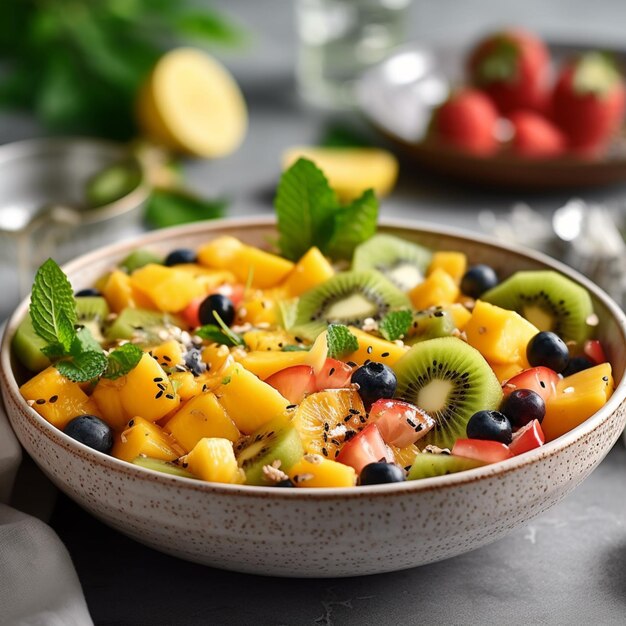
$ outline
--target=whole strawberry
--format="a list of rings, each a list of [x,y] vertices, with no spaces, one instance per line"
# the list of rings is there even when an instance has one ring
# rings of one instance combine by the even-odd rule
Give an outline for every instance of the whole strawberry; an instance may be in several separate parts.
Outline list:
[[[515,29],[494,34],[482,40],[470,53],[468,64],[470,83],[486,92],[493,100],[501,113],[505,114],[520,109],[543,111],[548,103],[550,60],[548,49],[542,41],[530,33]]]
[[[590,52],[567,64],[560,73],[553,96],[553,117],[568,137],[571,148],[578,152],[592,155],[601,152],[606,146],[611,137],[618,129],[623,121],[626,99],[626,91],[623,78],[609,57],[599,52]]]
[[[493,104],[487,96],[479,91],[472,89],[462,89],[451,96],[434,114],[432,125],[432,134],[443,144],[475,155],[484,156],[494,153],[498,148],[498,142],[495,135],[495,128],[498,117],[497,112]]]
[[[513,153],[523,157],[536,159],[545,158],[552,158],[562,155],[567,149],[567,140],[562,131],[546,118],[535,112],[519,110],[509,115],[509,119],[513,126],[514,131],[511,146]]]

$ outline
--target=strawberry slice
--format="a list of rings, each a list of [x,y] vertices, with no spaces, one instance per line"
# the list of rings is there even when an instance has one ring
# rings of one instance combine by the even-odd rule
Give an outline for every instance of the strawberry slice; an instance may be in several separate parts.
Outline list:
[[[556,385],[560,379],[558,374],[554,371],[544,366],[537,366],[523,371],[508,380],[503,386],[503,391],[505,396],[517,389],[528,389],[534,391],[540,395],[546,403],[556,392]]]
[[[488,440],[470,439],[458,439],[455,443],[451,451],[452,455],[481,461],[488,464],[506,460],[514,456],[508,446],[502,443]]]
[[[540,447],[545,443],[545,436],[538,420],[533,420],[514,433],[512,442],[509,446],[509,450],[515,455]]]
[[[206,297],[205,295],[193,299],[182,312],[182,316],[184,320],[188,323],[189,327],[194,329],[200,327],[199,314],[199,307]]]
[[[332,358],[327,358],[323,366],[315,376],[316,390],[321,391],[327,389],[335,389],[344,388],[349,386],[353,368],[346,363]]]
[[[362,468],[371,463],[382,461],[387,462],[394,462],[394,457],[392,452],[386,445],[376,424],[368,424],[364,429],[344,444],[335,460],[346,465],[353,467],[357,473],[361,472]]]
[[[409,403],[393,399],[378,399],[372,406],[370,410],[370,420],[376,423],[385,442],[392,445],[402,448],[410,445],[428,433],[435,425],[435,420],[424,411]]]
[[[585,355],[590,359],[597,365],[607,362],[608,360],[605,353],[603,348],[599,340],[587,340],[584,345],[583,350]]]
[[[272,386],[293,404],[298,404],[303,400],[306,395],[316,391],[315,375],[312,367],[305,365],[296,365],[280,370],[269,377],[264,381]]]

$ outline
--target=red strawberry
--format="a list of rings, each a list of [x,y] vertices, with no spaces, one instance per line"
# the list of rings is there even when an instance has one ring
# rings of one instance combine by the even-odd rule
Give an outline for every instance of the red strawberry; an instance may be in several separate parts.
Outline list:
[[[568,141],[558,127],[539,114],[532,111],[517,111],[510,114],[509,118],[514,128],[514,133],[511,145],[514,153],[520,156],[531,158],[547,158],[559,156],[565,152]]]
[[[530,33],[515,29],[494,34],[482,40],[470,53],[468,67],[471,83],[485,91],[493,100],[501,113],[508,113],[518,109],[544,110],[549,100],[548,96],[550,65],[550,59],[548,50],[542,41]]]
[[[273,374],[264,381],[276,389],[290,402],[294,404],[298,404],[303,400],[305,396],[316,391],[314,370],[309,366],[305,365],[296,365],[281,370]]]
[[[568,137],[571,147],[576,151],[587,154],[596,154],[602,151],[623,120],[626,100],[626,91],[623,79],[613,63],[607,56],[597,52],[591,52],[566,65],[559,76],[553,97],[553,113],[555,121],[563,130]]]
[[[497,119],[497,112],[489,98],[479,91],[471,89],[464,89],[454,94],[436,111],[433,121],[434,134],[445,144],[476,155],[490,155],[498,149],[498,143],[494,132]]]

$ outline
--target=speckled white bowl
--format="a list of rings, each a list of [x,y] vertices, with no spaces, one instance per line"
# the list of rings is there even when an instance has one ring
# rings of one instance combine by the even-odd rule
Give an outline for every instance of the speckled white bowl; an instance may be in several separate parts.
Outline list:
[[[10,422],[25,449],[60,489],[103,521],[140,542],[182,558],[222,568],[254,573],[283,576],[328,577],[370,574],[408,568],[457,555],[497,539],[555,504],[573,489],[598,465],[617,439],[625,424],[626,317],[601,290],[570,270],[542,255],[528,253],[487,239],[423,225],[386,221],[381,229],[398,233],[434,248],[463,250],[473,262],[488,262],[504,275],[519,269],[554,268],[566,274],[590,290],[600,322],[600,334],[614,368],[617,389],[605,407],[579,427],[542,448],[501,463],[457,474],[414,482],[349,489],[294,490],[212,484],[160,474],[116,460],[85,447],[49,425],[20,398],[9,340],[28,307],[23,301],[9,322],[3,341],[0,362],[1,388]],[[252,244],[264,245],[275,233],[271,217],[206,223],[152,233],[132,242],[111,246],[80,258],[64,267],[76,288],[87,286],[135,247],[147,245],[164,252],[182,246],[194,247],[219,234],[233,234]]]

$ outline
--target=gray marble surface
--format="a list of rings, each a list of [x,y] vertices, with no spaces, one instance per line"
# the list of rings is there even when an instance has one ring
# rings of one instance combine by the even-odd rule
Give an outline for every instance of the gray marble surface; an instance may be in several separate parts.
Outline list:
[[[140,546],[97,522],[66,499],[59,498],[51,522],[72,553],[95,623],[108,625],[281,624],[571,624],[625,624],[626,620],[626,449],[619,443],[592,476],[561,504],[499,542],[451,560],[408,571],[356,579],[328,580],[281,580],[223,572],[179,561]],[[192,162],[186,168],[190,183],[200,192],[230,196],[232,216],[270,212],[272,193],[279,175],[280,152],[289,145],[316,141],[330,115],[307,108],[297,99],[292,73],[295,50],[291,3],[280,0],[221,0],[217,3],[255,33],[248,49],[223,56],[239,80],[250,106],[250,128],[244,146],[233,156],[216,162]],[[411,37],[421,42],[466,41],[499,24],[522,24],[557,39],[572,39],[626,46],[626,4],[620,0],[574,0],[513,2],[501,0],[418,0],[413,5],[409,27]],[[381,214],[441,223],[478,230],[477,211],[487,208],[499,214],[508,210],[514,201],[523,200],[544,213],[563,204],[570,194],[516,196],[499,192],[459,187],[403,164],[401,180],[394,194],[383,203]],[[0,142],[39,135],[40,131],[26,115],[0,116]],[[616,201],[626,198],[626,185],[584,193],[585,199]],[[362,124],[354,115],[348,121]]]

